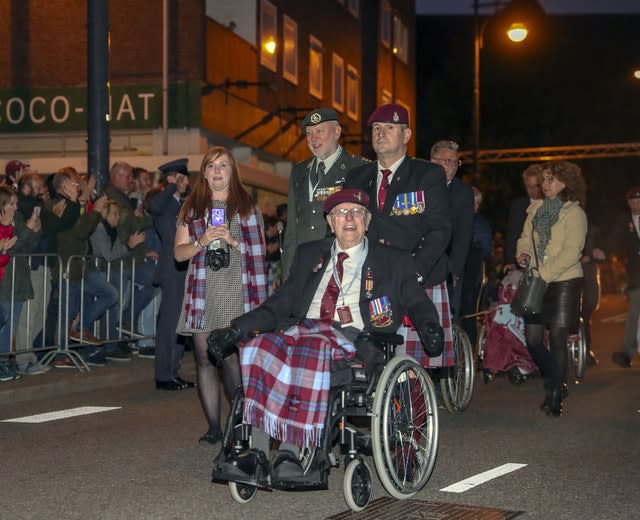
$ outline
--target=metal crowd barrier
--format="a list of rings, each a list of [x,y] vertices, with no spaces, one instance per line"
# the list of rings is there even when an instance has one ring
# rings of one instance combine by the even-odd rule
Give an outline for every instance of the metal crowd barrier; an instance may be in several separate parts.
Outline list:
[[[137,280],[136,275],[140,263],[131,257],[108,262],[95,256],[71,256],[64,265],[59,256],[54,254],[19,254],[12,255],[3,277],[10,277],[11,297],[10,308],[5,326],[9,327],[10,345],[2,345],[0,356],[15,356],[18,363],[21,356],[44,353],[39,362],[47,366],[60,356],[67,356],[77,369],[84,372],[91,372],[89,367],[80,353],[76,352],[77,347],[97,346],[83,337],[84,326],[85,276],[88,267],[101,271],[112,285],[117,282],[118,293],[117,312],[117,324],[122,324],[124,316],[123,311],[130,299],[129,328],[118,327],[114,332],[110,326],[111,310],[93,324],[93,334],[104,338],[98,348],[109,343],[122,342],[133,344],[144,339],[155,339],[157,320],[153,320],[151,334],[137,334],[134,312]],[[15,315],[16,259],[25,258],[29,267],[35,299],[23,302],[17,331],[14,322]],[[69,314],[72,291],[70,273],[73,266],[81,268],[78,326],[80,335],[71,341],[69,330],[72,318]],[[153,305],[153,317],[158,315],[158,298],[156,289],[149,305]],[[33,271],[34,261],[41,262],[41,267]],[[37,337],[41,338],[37,347],[33,344]],[[130,266],[130,278],[124,276]]]

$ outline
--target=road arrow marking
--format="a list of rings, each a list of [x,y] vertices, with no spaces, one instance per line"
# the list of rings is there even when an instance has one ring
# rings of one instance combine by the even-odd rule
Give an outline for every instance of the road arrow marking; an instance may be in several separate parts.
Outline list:
[[[517,470],[526,466],[528,464],[508,463],[503,465],[479,474],[473,476],[458,482],[440,490],[440,491],[456,493],[461,493],[488,481]]]
[[[79,416],[115,410],[122,408],[120,407],[108,407],[86,406],[85,407],[81,407],[34,415],[11,419],[7,419],[0,422],[27,423],[40,423]]]

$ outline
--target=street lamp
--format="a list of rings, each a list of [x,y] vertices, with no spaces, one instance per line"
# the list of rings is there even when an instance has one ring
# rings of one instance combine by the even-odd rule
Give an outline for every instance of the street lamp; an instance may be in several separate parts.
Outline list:
[[[474,33],[474,67],[473,100],[472,157],[474,176],[479,173],[479,162],[478,158],[480,134],[480,52],[483,46],[484,32],[490,16],[481,21],[479,10],[486,7],[496,8],[496,15],[500,15],[509,23],[508,28],[505,32],[510,40],[515,43],[519,43],[525,40],[529,34],[528,22],[537,16],[543,14],[542,8],[538,5],[536,0],[521,0],[480,2],[480,0],[473,0]]]

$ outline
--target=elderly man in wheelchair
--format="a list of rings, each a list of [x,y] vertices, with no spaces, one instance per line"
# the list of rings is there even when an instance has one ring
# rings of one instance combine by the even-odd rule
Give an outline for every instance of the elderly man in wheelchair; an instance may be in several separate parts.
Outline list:
[[[227,425],[223,449],[214,462],[213,480],[239,482],[252,486],[292,489],[309,478],[303,467],[301,452],[328,445],[325,440],[334,434],[327,429],[331,389],[349,381],[342,381],[346,367],[349,374],[354,373],[350,367],[363,366],[359,376],[371,386],[393,354],[393,347],[381,348],[375,337],[383,337],[397,344],[395,333],[407,314],[415,325],[427,356],[437,356],[442,352],[444,340],[436,309],[419,283],[414,264],[409,254],[368,242],[365,235],[371,216],[368,211],[368,195],[361,190],[345,189],[330,196],[324,203],[325,218],[335,236],[304,244],[297,249],[289,278],[266,302],[256,309],[233,320],[229,328],[213,331],[209,338],[209,355],[219,361],[239,347],[243,382],[242,411],[231,410],[228,424],[234,422],[234,414],[241,414],[241,423],[251,427],[251,443],[241,450],[231,449],[229,436],[231,428]],[[418,361],[407,357],[412,362],[410,374],[422,370]],[[271,461],[268,453],[275,440],[281,442]],[[315,475],[316,487],[326,486],[326,477]],[[399,380],[415,379],[405,374]]]

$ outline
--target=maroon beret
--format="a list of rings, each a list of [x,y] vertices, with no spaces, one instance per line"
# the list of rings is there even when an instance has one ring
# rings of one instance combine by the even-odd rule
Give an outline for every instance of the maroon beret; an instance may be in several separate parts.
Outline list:
[[[356,189],[343,189],[329,196],[324,202],[323,208],[325,213],[329,213],[334,207],[342,203],[356,203],[368,207],[369,203],[369,197],[366,192]]]
[[[640,198],[640,186],[634,186],[626,192],[625,196],[627,200],[636,198]]]
[[[409,124],[409,119],[407,109],[398,104],[386,104],[377,108],[370,116],[367,122],[369,126],[376,122],[399,124]]]
[[[21,161],[17,160],[12,160],[6,163],[5,172],[7,176],[15,177],[17,173],[25,168],[30,166],[30,165]]]

